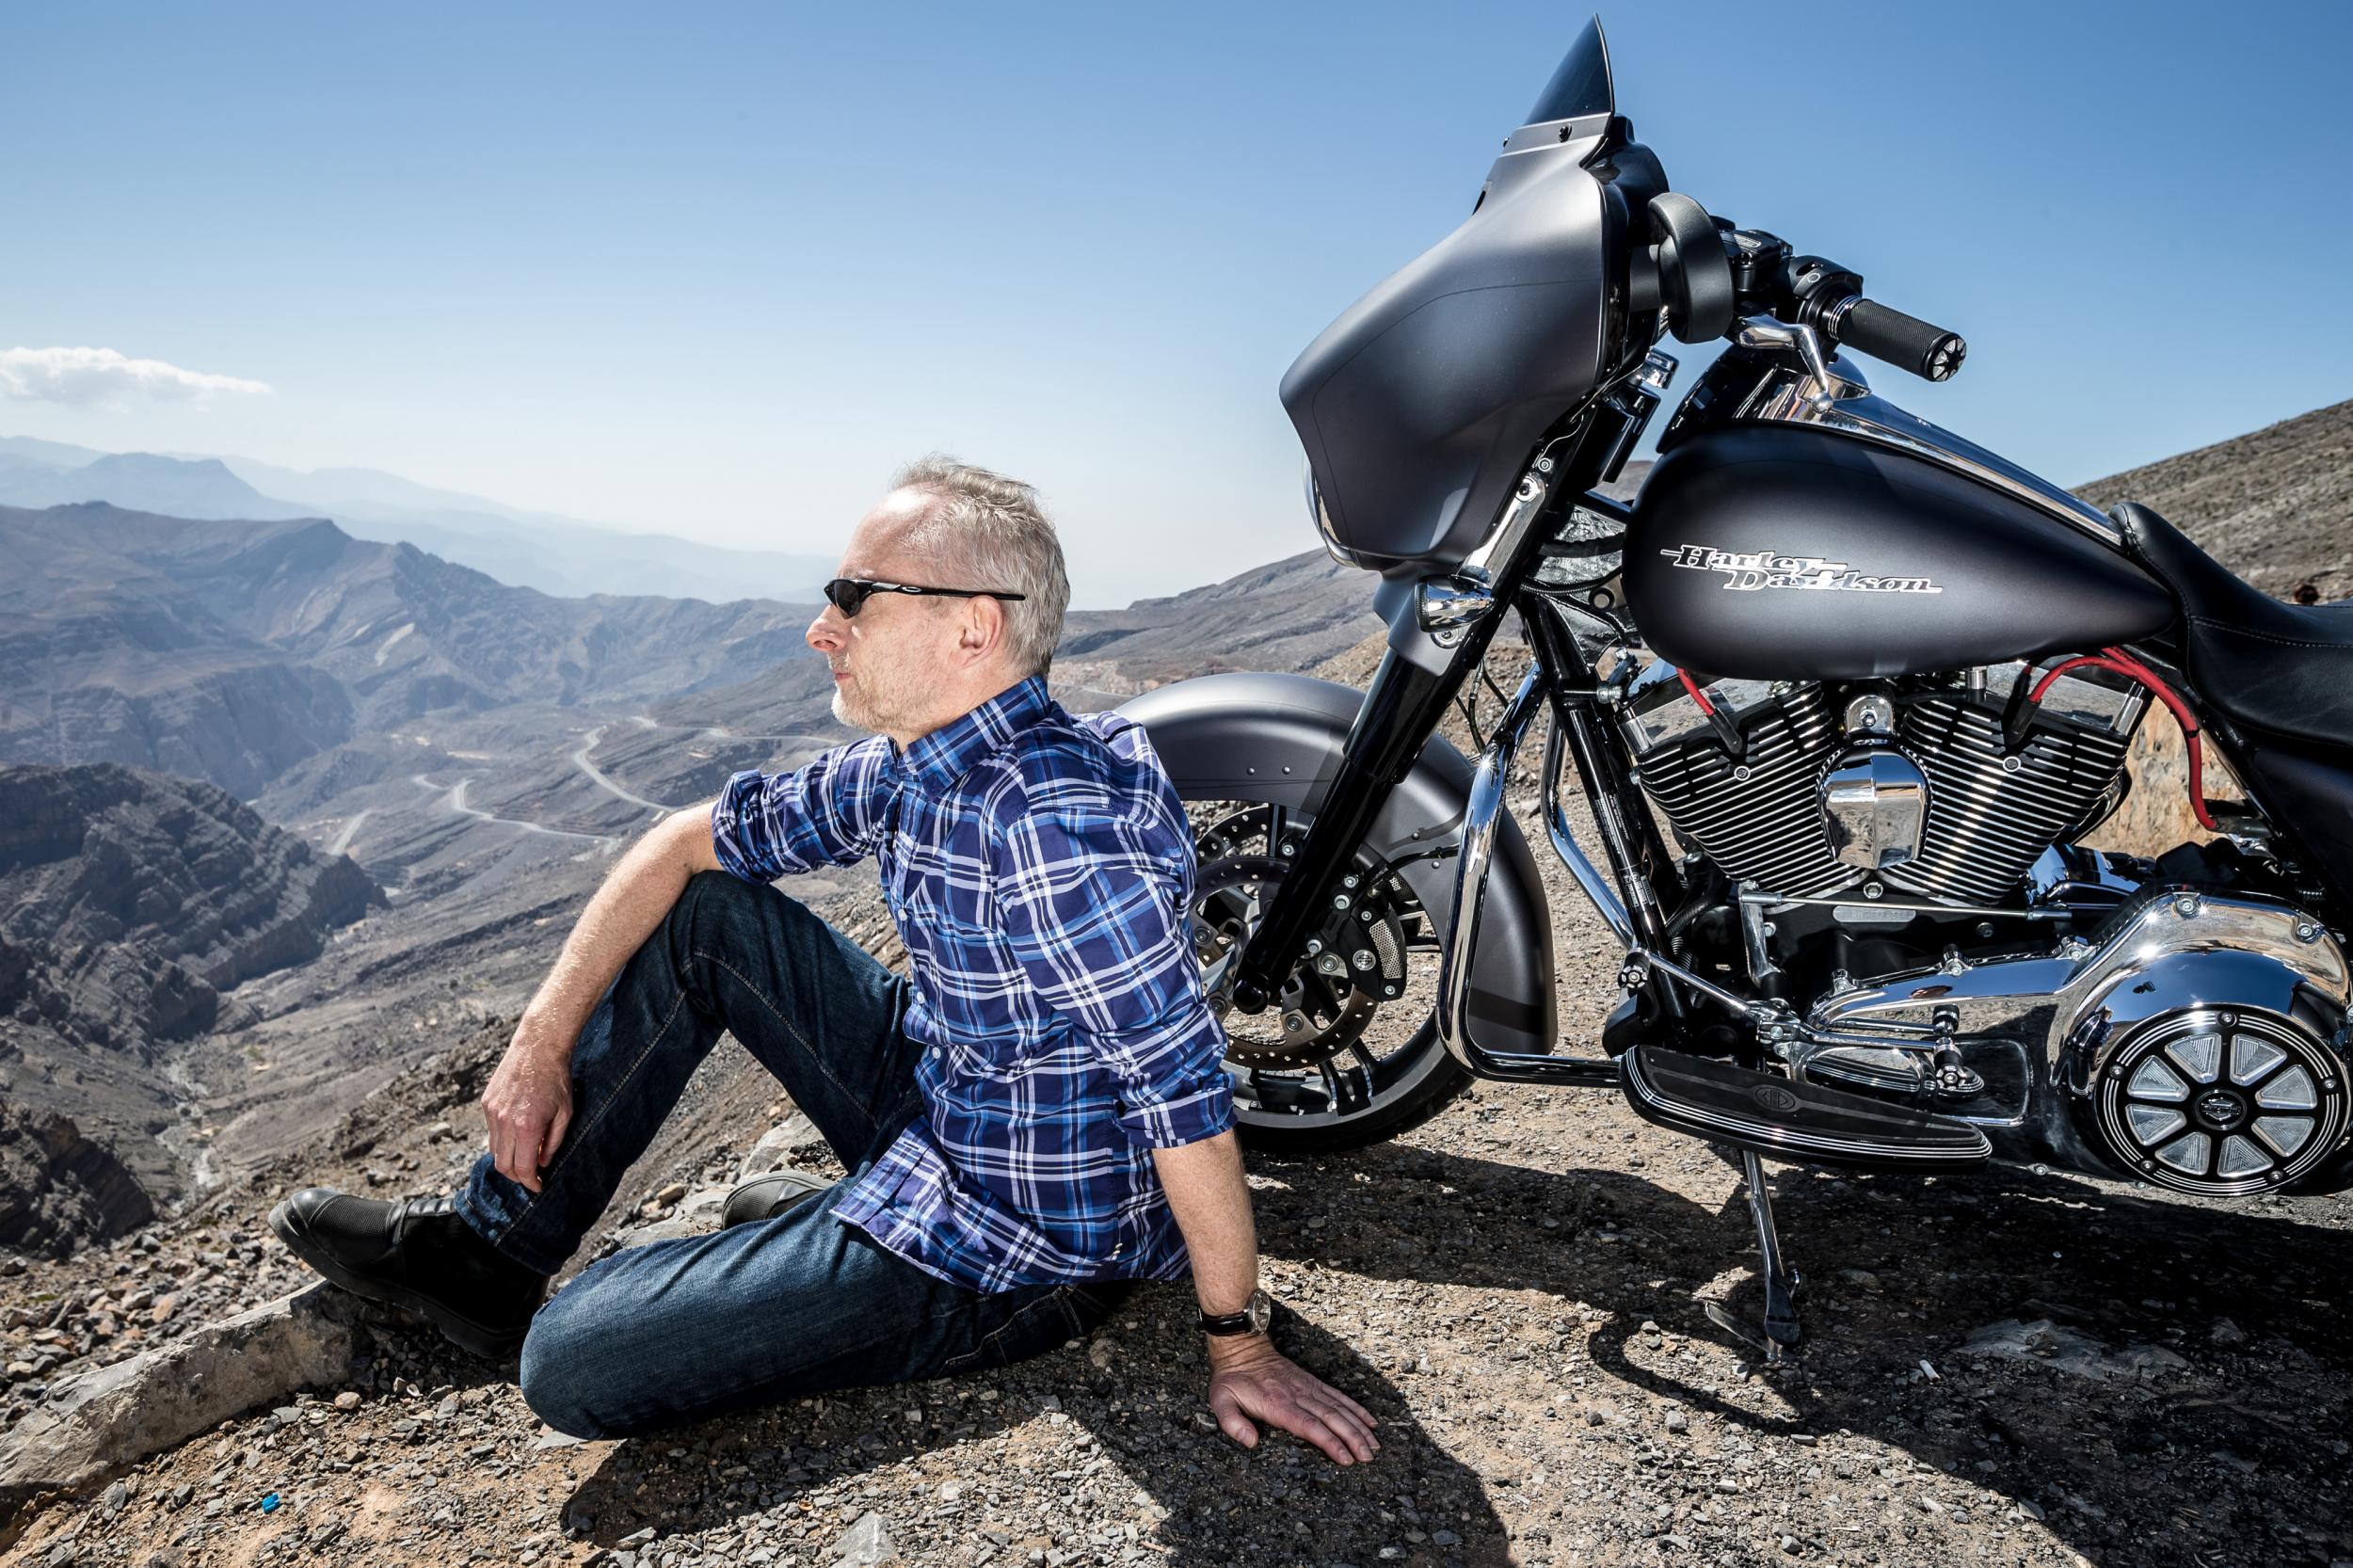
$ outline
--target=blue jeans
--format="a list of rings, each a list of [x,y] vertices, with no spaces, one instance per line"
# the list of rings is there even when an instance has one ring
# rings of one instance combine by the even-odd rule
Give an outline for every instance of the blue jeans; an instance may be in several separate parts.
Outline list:
[[[1023,1359],[1093,1330],[1127,1293],[1127,1282],[1032,1286],[986,1294],[927,1274],[832,1217],[835,1202],[921,1110],[913,1072],[922,1048],[902,1032],[907,984],[785,894],[718,872],[696,875],[662,923],[628,963],[583,1029],[572,1061],[573,1119],[535,1195],[478,1160],[455,1207],[502,1254],[543,1273],[557,1272],[597,1220],[723,1031],[733,1034],[782,1084],[851,1173],[849,1178],[780,1218],[626,1250],[586,1268],[536,1313],[521,1352],[520,1381],[527,1403],[552,1428],[587,1438],[623,1437],[821,1391],[925,1379]]]

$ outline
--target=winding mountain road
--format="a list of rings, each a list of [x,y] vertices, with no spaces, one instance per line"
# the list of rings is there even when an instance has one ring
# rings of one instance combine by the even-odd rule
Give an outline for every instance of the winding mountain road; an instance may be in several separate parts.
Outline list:
[[[590,760],[590,755],[600,743],[609,726],[599,726],[589,731],[582,747],[571,754],[571,760],[594,782],[606,792],[624,801],[664,815],[678,808],[636,794],[618,785]]]
[[[484,821],[512,825],[532,833],[582,840],[606,847],[616,841],[608,837],[553,828],[520,819],[505,818],[468,805],[465,797],[472,780],[463,778],[452,789],[448,790],[442,804],[453,812]],[[426,790],[440,792],[444,789],[424,773],[411,776],[412,782]]]

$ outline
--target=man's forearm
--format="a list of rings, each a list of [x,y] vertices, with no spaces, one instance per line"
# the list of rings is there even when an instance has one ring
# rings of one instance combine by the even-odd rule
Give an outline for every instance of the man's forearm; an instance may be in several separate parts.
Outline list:
[[[1255,1225],[1236,1133],[1228,1130],[1204,1141],[1153,1150],[1155,1166],[1190,1254],[1196,1292],[1204,1311],[1219,1316],[1242,1310],[1258,1283]]]
[[[609,873],[568,936],[562,951],[526,1009],[525,1022],[541,1037],[571,1047],[604,991],[677,902],[695,872],[717,865],[709,827],[710,803],[674,812],[639,839]]]

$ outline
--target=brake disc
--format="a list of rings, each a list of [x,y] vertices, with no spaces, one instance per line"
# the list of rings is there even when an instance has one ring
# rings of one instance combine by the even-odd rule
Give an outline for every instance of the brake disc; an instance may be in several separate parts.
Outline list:
[[[1225,999],[1225,970],[1236,962],[1291,867],[1277,856],[1234,853],[1244,844],[1265,844],[1272,822],[1264,807],[1235,813],[1199,835],[1203,855],[1191,912],[1193,936],[1210,996],[1229,1035],[1228,1060],[1245,1067],[1289,1069],[1318,1065],[1359,1041],[1382,1003],[1403,994],[1407,939],[1398,896],[1411,900],[1388,874],[1363,865],[1344,878],[1346,907],[1334,906],[1305,938],[1306,948],[1265,1011],[1255,1015],[1234,1012]]]

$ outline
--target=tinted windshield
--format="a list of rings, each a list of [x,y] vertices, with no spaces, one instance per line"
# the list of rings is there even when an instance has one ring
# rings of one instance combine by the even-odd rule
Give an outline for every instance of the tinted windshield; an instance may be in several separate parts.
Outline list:
[[[1590,22],[1567,53],[1523,123],[1533,124],[1616,112],[1606,43],[1597,16]]]

